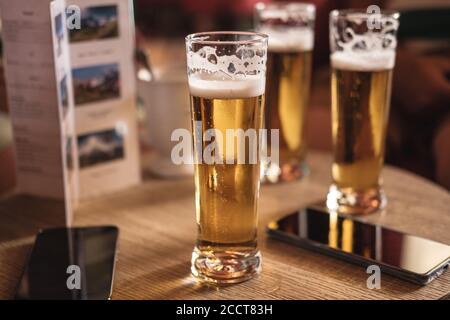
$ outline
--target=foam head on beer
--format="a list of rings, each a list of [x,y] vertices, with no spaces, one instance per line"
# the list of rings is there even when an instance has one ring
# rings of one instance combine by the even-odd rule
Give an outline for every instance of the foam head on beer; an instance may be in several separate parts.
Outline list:
[[[262,26],[260,30],[261,32],[269,35],[269,50],[273,52],[295,52],[310,51],[313,49],[314,39],[314,33],[312,29],[304,27],[288,28],[278,28],[266,26]]]
[[[377,71],[393,69],[395,62],[395,50],[380,50],[378,51],[352,52],[342,51],[337,51],[331,54],[331,63],[333,67],[339,69],[343,70],[362,71]]]
[[[201,97],[212,99],[212,98],[219,99],[232,99],[252,97],[261,96],[264,92],[264,79],[256,76],[248,76],[244,79],[233,80],[220,78],[220,77],[203,76],[199,75],[200,76],[194,76],[189,78],[189,88],[191,95]]]
[[[258,3],[255,8],[256,10],[257,23],[259,32],[269,35],[269,51],[276,52],[293,52],[312,51],[314,42],[314,31],[315,9],[314,5],[301,3],[272,3],[268,4]]]
[[[232,99],[261,96],[265,90],[265,68],[266,52],[249,48],[243,45],[229,55],[220,55],[214,47],[207,46],[202,48],[198,51],[188,53],[188,66],[191,71],[188,78],[188,82],[191,95],[205,98],[226,99]]]
[[[385,13],[375,16],[362,12],[351,10],[345,10],[339,11],[335,10],[330,13],[330,31],[331,63],[334,68],[344,70],[365,72],[370,71],[377,71],[390,70],[394,68],[395,60],[395,52],[397,41],[395,35],[399,26],[398,19],[398,13]]]

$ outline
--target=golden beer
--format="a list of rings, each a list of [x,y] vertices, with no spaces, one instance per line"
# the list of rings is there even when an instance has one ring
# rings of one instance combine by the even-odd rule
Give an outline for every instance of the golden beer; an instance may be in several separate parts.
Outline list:
[[[307,173],[307,167],[304,162],[306,151],[305,129],[307,108],[309,103],[311,80],[312,54],[314,39],[315,6],[311,4],[292,2],[275,2],[273,3],[258,3],[255,7],[256,26],[261,33],[269,34],[269,43],[267,69],[266,96],[266,115],[265,126],[272,132],[277,129],[279,139],[275,144],[268,136],[268,157],[263,160],[264,170],[263,182],[276,183],[282,181],[292,181],[304,177]],[[272,148],[278,148],[274,153]],[[275,159],[272,158],[275,153]]]
[[[250,279],[261,271],[261,255],[257,247],[257,206],[259,197],[260,177],[260,131],[264,126],[264,100],[268,36],[251,32],[209,32],[190,35],[186,38],[189,88],[190,93],[194,152],[196,221],[198,232],[197,241],[191,258],[191,272],[199,280],[214,284],[226,284],[237,283]]]
[[[254,164],[238,164],[236,151],[233,159],[226,158],[226,145],[231,142],[237,147],[237,137],[232,141],[224,140],[223,144],[217,151],[221,160],[214,164],[201,163],[195,164],[196,206],[196,220],[199,231],[197,245],[198,250],[213,250],[216,254],[223,252],[230,254],[235,251],[242,252],[246,250],[252,251],[256,249],[257,218],[257,204],[259,189],[258,181],[260,172],[260,163]],[[202,130],[198,132],[194,131],[194,146],[201,146],[204,151],[210,142],[203,140],[206,130],[213,129],[219,131],[225,138],[227,129],[259,130],[262,126],[263,116],[263,96],[243,98],[219,99],[191,96],[191,108],[194,124],[200,120],[202,124]],[[249,159],[251,143],[245,143],[245,158]],[[200,149],[193,152],[198,153]]]
[[[279,170],[274,170],[279,173],[272,177],[270,173],[273,169],[269,168],[267,175],[267,180],[275,182],[279,179],[283,181],[295,180],[305,174],[303,165],[306,151],[305,127],[307,107],[309,103],[312,59],[312,51],[282,51],[272,50],[269,46],[266,93],[267,98],[266,115],[266,127],[269,129],[279,129]],[[268,138],[269,153],[271,149],[271,142]]]
[[[384,160],[385,138],[389,112],[392,75],[392,70],[370,71],[363,71],[343,70],[334,68],[332,72],[332,131],[334,146],[334,162],[332,168],[332,176],[334,184],[340,189],[350,189],[356,192],[371,189],[377,189],[379,185],[379,179]]]
[[[333,10],[330,14],[330,28],[332,112],[332,134],[334,150],[334,160],[332,166],[332,184],[327,195],[327,206],[330,211],[361,215],[383,210],[388,202],[382,186],[381,173],[384,162],[385,143],[390,105],[393,69],[395,64],[396,35],[399,25],[399,13],[392,11],[382,11],[375,16],[362,10],[350,9],[348,10]]]

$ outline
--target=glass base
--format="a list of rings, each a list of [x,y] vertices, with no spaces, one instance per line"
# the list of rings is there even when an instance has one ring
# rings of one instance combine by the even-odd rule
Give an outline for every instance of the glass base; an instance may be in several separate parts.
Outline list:
[[[333,184],[330,188],[327,197],[327,206],[329,210],[336,211],[346,214],[363,215],[372,213],[385,209],[387,202],[387,198],[382,188],[373,188],[366,190],[363,192],[355,190],[351,188],[339,188]]]
[[[220,252],[202,251],[196,246],[192,254],[191,264],[191,271],[194,276],[201,281],[212,284],[219,285],[235,284],[246,281],[252,278],[261,271],[262,258],[260,252],[257,250],[242,252],[228,252],[230,251]]]
[[[276,163],[268,163],[261,166],[262,170],[261,177],[261,183],[270,184],[274,184],[284,182],[289,182],[299,180],[309,175],[309,169],[305,162],[301,161],[300,163],[287,163],[280,166]]]

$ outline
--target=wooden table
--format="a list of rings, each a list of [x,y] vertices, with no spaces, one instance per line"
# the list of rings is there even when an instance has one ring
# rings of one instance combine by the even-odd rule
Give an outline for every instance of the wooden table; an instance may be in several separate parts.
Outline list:
[[[450,271],[427,286],[416,285],[385,275],[381,278],[381,289],[367,289],[366,282],[368,276],[363,268],[267,238],[263,228],[269,221],[297,208],[324,199],[330,180],[329,171],[331,159],[328,154],[311,152],[308,158],[312,173],[305,181],[263,187],[259,206],[260,218],[259,244],[263,255],[263,270],[260,277],[238,285],[218,289],[197,284],[190,275],[190,255],[195,242],[196,230],[194,219],[194,188],[192,179],[166,181],[160,180],[149,180],[140,186],[83,204],[76,213],[75,224],[80,226],[89,225],[114,224],[120,227],[120,251],[116,272],[113,299],[374,299],[438,299],[450,292]],[[392,167],[386,167],[384,171],[385,188],[389,199],[387,213],[370,215],[367,220],[450,244],[450,194],[445,190],[421,178]],[[0,298],[11,298],[33,241],[35,232],[51,221],[51,214],[44,214],[44,210],[51,212],[51,202],[15,195],[0,202]]]

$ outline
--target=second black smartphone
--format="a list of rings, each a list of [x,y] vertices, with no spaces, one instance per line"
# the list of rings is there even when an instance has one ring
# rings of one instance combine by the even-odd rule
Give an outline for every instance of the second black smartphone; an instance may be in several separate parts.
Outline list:
[[[364,266],[373,265],[379,266],[382,271],[390,274],[422,285],[428,283],[440,275],[448,266],[450,262],[450,246],[428,239],[359,220],[353,217],[330,212],[323,206],[312,206],[292,213],[280,219],[269,224],[267,230],[269,235],[278,239]]]

